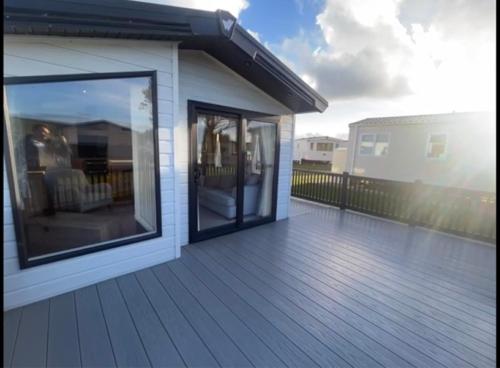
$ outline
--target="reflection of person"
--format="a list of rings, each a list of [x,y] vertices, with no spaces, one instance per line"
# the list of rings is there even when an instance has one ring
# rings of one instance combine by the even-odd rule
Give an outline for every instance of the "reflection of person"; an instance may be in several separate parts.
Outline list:
[[[33,133],[26,136],[25,141],[25,148],[26,162],[28,170],[35,170],[40,168],[40,164],[39,149],[44,148],[50,134],[50,130],[47,125],[39,124],[33,127]]]
[[[32,127],[32,133],[25,136],[25,150],[26,166],[28,171],[48,170],[53,169],[71,167],[71,150],[67,141],[64,136],[56,133],[53,128],[46,124],[38,124]],[[51,189],[54,186],[46,181],[46,177],[44,174],[44,180],[47,187],[47,206],[44,210],[44,215],[51,215],[55,213],[54,204],[54,195]],[[31,197],[30,193],[26,194]]]
[[[46,124],[38,124],[33,127],[33,133],[25,137],[25,150],[27,166],[28,170],[39,170],[43,166],[69,166],[70,162],[71,150],[65,137],[61,135],[55,135]],[[41,165],[41,154],[51,157],[49,165]]]

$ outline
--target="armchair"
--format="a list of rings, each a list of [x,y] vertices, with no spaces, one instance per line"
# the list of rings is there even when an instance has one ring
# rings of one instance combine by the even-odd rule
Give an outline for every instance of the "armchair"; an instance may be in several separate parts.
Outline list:
[[[45,181],[48,189],[49,199],[52,203],[54,210],[65,211],[74,211],[82,213],[108,205],[113,202],[111,186],[107,183],[90,184],[82,170],[69,168],[47,168],[45,175]]]

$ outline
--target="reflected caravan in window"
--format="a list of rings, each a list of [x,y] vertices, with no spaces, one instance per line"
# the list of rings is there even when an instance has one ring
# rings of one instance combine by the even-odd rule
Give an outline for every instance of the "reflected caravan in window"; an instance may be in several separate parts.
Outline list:
[[[317,143],[317,151],[321,151],[332,152],[334,147],[333,143]]]
[[[8,136],[12,189],[15,195],[15,211],[17,231],[21,238],[26,266],[35,261],[66,257],[77,251],[90,251],[159,235],[156,123],[154,115],[154,75],[150,73],[131,73],[127,77],[115,76],[106,78],[24,82],[13,81],[5,86],[6,104],[5,122]]]

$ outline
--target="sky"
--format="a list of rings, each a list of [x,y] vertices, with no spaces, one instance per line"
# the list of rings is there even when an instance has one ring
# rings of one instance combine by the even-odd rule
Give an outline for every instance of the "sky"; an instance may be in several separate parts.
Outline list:
[[[328,109],[322,113],[299,114],[296,118],[296,136],[327,135],[347,138],[349,123],[370,117],[473,111],[495,111],[496,82],[496,0],[185,0],[149,0],[154,2],[209,10],[226,9],[236,16],[241,25],[330,102]]]
[[[49,90],[45,83],[37,83],[8,85],[6,91],[9,104],[9,115],[14,116],[61,122],[69,124],[100,120],[107,120],[122,126],[136,130],[145,129],[150,129],[151,106],[145,105],[145,97],[143,91],[149,87],[149,77],[122,78],[53,82]]]

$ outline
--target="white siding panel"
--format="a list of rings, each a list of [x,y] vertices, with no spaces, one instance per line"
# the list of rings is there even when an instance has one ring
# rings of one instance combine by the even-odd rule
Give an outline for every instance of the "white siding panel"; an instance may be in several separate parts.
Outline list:
[[[22,76],[45,75],[68,74],[73,74],[89,72],[88,70],[82,70],[77,68],[37,61],[33,59],[29,59],[12,56],[4,53],[4,72],[11,76]],[[4,48],[8,48],[7,44]]]
[[[173,87],[173,78],[171,73],[157,71],[157,84],[160,86]]]
[[[11,204],[10,194],[8,190],[4,189],[3,193],[4,203],[4,207],[6,206],[10,206]]]
[[[3,231],[4,238],[4,242],[16,241],[15,240],[15,233],[14,226],[12,225],[8,225],[4,223],[4,233]]]
[[[8,300],[10,305],[14,307],[27,304],[50,297],[54,295],[54,289],[57,289],[59,294],[90,285],[115,276],[132,272],[158,264],[158,259],[171,259],[175,257],[172,249],[146,253],[142,253],[133,258],[128,257],[119,262],[114,262],[110,265],[105,265],[101,267],[96,267],[91,269],[87,267],[85,271],[75,273],[73,272],[66,276],[47,282],[35,285],[31,285],[25,288],[16,290],[9,292],[4,292],[4,300]]]
[[[155,239],[140,242],[140,247],[133,244],[99,252],[92,253],[85,256],[73,258],[26,269],[19,273],[13,274],[9,274],[5,279],[4,291],[12,291],[17,289],[13,286],[22,286],[24,287],[37,285],[41,283],[49,282],[56,278],[61,278],[68,275],[68,267],[75,267],[75,273],[82,272],[95,268],[99,268],[112,266],[114,263],[118,263],[147,254],[155,252],[159,250],[157,246],[158,241]],[[8,264],[11,270],[16,267],[8,262],[4,262],[4,265]],[[90,261],[93,267],[87,267]],[[165,236],[165,241],[172,237]]]
[[[293,147],[295,123],[295,119],[293,115],[283,116],[281,123],[280,150],[279,183],[278,184],[277,220],[281,220],[288,217],[288,211],[291,192],[292,159],[293,157]]]
[[[15,240],[9,240],[11,241],[5,240],[5,235],[4,237],[4,259],[8,259],[15,258],[17,261],[17,246]]]
[[[175,43],[165,42],[121,40],[22,36],[4,36],[4,76],[23,76],[136,71],[157,70],[159,141],[161,153],[160,162],[162,218],[162,237],[22,270],[19,267],[9,195],[4,196],[4,276],[4,308],[9,309],[59,294],[113,277],[166,261],[175,258],[179,253],[176,247],[175,230],[172,219],[175,212],[172,204],[175,199],[173,180],[174,171],[172,146],[174,114],[174,104],[177,104],[178,96],[173,86],[177,71],[176,65],[177,47]],[[7,183],[6,174],[4,170],[4,187]]]
[[[280,167],[277,218],[282,219],[288,216],[288,206],[284,202],[289,200],[289,178],[282,176],[291,174],[290,168],[285,163],[282,169],[282,163],[291,160],[290,148],[293,131],[293,118],[290,110],[249,82],[210,56],[202,52],[195,51],[179,50],[179,107],[178,118],[175,123],[175,158],[177,210],[179,214],[178,223],[178,232],[180,244],[184,245],[188,243],[188,142],[187,100],[192,100],[279,115],[284,115],[283,122],[280,126],[281,144]]]
[[[96,42],[96,38],[80,38],[36,37],[27,40],[21,36],[9,36],[9,53],[23,53],[24,56],[31,57],[24,53],[23,49],[29,48],[37,52],[37,60],[40,53],[40,60],[45,60],[52,63],[54,59],[51,55],[64,53],[69,63],[75,62],[81,67],[87,69],[88,65],[87,62],[103,63],[103,65],[92,65],[92,69],[105,68],[113,67],[115,72],[126,65],[128,70],[133,66],[143,69],[146,68],[153,70],[158,70],[167,72],[171,72],[172,68],[172,54],[171,44],[165,43],[161,46],[157,43],[148,41],[126,40],[119,40],[101,39]],[[156,50],[157,53],[163,53],[163,56],[151,54],[149,50]]]

